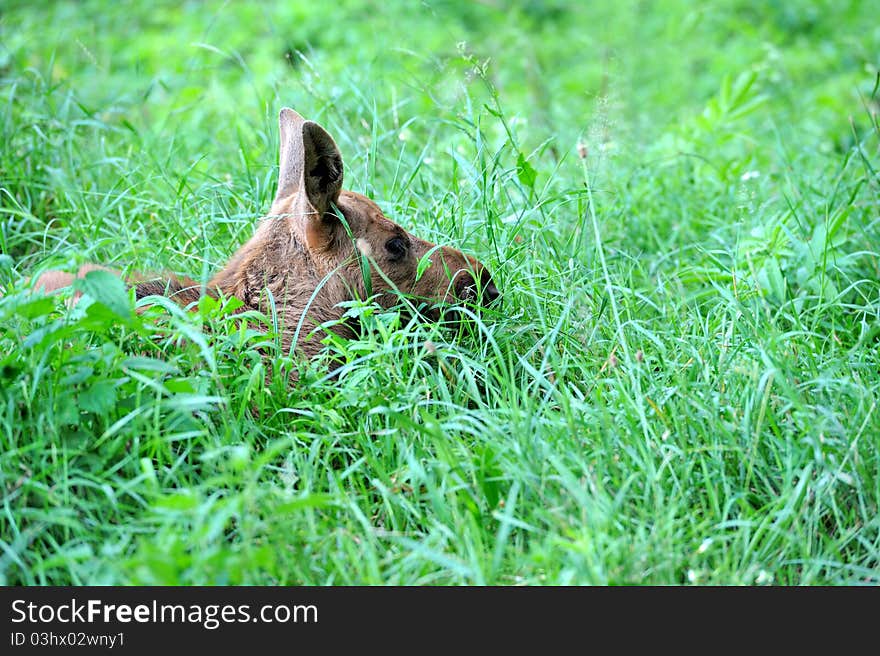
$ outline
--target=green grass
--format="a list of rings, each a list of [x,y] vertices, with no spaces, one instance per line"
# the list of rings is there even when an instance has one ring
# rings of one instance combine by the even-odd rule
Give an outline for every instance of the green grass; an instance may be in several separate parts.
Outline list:
[[[7,584],[768,584],[880,584],[880,91],[876,9],[870,2],[689,3],[437,2],[335,3],[331,14],[312,3],[8,3],[0,16],[0,370],[0,582]],[[95,283],[77,307],[31,293],[28,280],[41,271],[95,261],[138,271],[176,270],[206,280],[251,233],[275,191],[278,109],[285,104],[320,122],[335,136],[346,162],[346,187],[374,196],[389,216],[420,236],[471,251],[491,268],[504,295],[501,310],[482,315],[460,336],[357,302],[364,329],[357,340],[328,343],[328,353],[347,362],[339,377],[278,352],[270,318],[242,314],[236,303],[204,302],[196,314],[158,306],[140,316],[121,287]],[[283,374],[299,368],[301,381],[291,388]]]

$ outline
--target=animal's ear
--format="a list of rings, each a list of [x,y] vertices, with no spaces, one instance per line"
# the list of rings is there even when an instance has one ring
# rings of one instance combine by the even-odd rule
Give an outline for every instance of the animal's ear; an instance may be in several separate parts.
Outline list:
[[[292,109],[284,108],[279,114],[280,144],[279,177],[276,201],[288,197],[297,192],[305,191],[308,201],[317,212],[319,218],[330,210],[330,204],[337,200],[343,182],[343,165],[341,155],[332,137],[320,126],[312,121],[308,121]]]
[[[343,181],[343,164],[341,155],[334,141],[322,127],[311,121],[306,121],[303,126],[302,133],[305,161],[304,177],[306,194],[309,201],[322,217],[330,209],[330,204],[337,201]]]
[[[279,175],[277,191],[275,201],[286,198],[300,190],[303,185],[304,153],[302,133],[305,119],[295,111],[286,107],[281,110],[279,117],[280,146],[279,161]]]

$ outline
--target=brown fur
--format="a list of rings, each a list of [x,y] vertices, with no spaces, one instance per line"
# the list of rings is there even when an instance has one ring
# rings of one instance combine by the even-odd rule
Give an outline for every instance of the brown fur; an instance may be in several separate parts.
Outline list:
[[[279,115],[281,138],[278,190],[269,214],[263,219],[253,236],[207,284],[207,293],[238,297],[248,307],[268,312],[270,292],[282,327],[285,346],[291,346],[296,335],[296,349],[308,358],[320,351],[320,331],[312,332],[323,323],[340,319],[345,310],[339,303],[367,296],[360,259],[364,255],[370,264],[370,282],[381,306],[388,307],[398,302],[400,294],[429,305],[453,302],[492,302],[500,295],[485,267],[474,258],[446,246],[432,251],[429,266],[417,280],[418,261],[436,246],[416,237],[385,217],[377,205],[361,194],[341,190],[343,175],[342,158],[332,138],[319,126],[286,107]],[[134,282],[138,299],[153,294],[168,296],[184,306],[198,300],[202,287],[190,279],[171,278]],[[52,270],[41,275],[34,286],[50,291],[72,284],[73,275]],[[331,329],[349,337],[352,329],[339,323]],[[76,274],[80,278],[91,268],[103,268],[88,264]],[[437,309],[429,311],[427,316],[439,317]]]

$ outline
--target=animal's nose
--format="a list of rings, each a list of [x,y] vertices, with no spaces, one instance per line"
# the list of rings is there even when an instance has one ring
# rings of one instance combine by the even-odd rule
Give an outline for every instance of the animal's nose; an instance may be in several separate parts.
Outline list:
[[[484,305],[488,306],[495,302],[501,295],[500,291],[498,289],[494,283],[490,282],[482,289]]]
[[[478,304],[487,307],[499,299],[501,295],[500,291],[494,283],[491,276],[484,267],[479,274],[479,282],[477,282],[476,276],[470,273],[464,273],[459,277],[456,287],[456,295],[458,299],[467,303]]]

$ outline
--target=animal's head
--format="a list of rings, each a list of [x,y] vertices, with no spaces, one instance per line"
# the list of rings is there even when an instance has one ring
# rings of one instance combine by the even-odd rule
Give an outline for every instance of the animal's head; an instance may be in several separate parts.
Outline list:
[[[462,302],[486,306],[496,300],[500,294],[488,271],[478,260],[450,247],[440,246],[418,238],[384,216],[379,206],[363,195],[341,189],[343,180],[343,160],[335,142],[321,126],[305,119],[293,110],[286,108],[280,112],[280,164],[278,188],[269,216],[283,218],[305,249],[319,276],[335,272],[350,290],[373,291],[382,305],[391,306],[400,294],[422,301],[428,306],[448,302]],[[369,263],[369,283],[365,283],[363,260]]]

